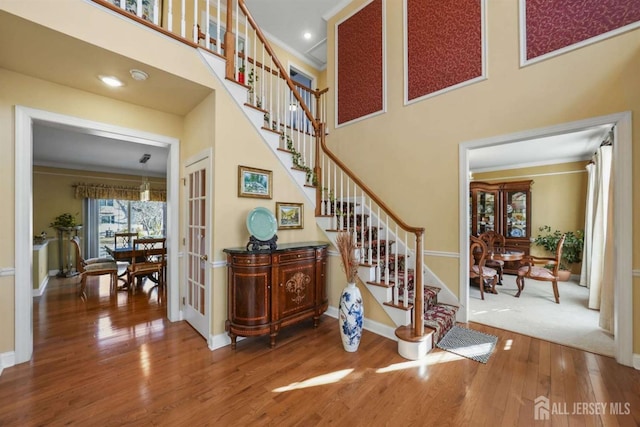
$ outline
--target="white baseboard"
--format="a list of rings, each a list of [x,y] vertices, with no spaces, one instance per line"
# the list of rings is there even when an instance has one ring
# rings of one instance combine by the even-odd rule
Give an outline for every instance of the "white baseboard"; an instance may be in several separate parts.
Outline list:
[[[636,370],[640,370],[640,354],[633,354],[633,358],[632,356],[633,362],[633,366]]]
[[[369,331],[377,334],[397,342],[397,338],[395,335],[395,330],[396,328],[385,325],[375,321],[369,320],[365,317],[363,324],[363,328]],[[226,332],[215,335],[210,335],[208,339],[208,348],[212,351],[229,345],[231,344],[231,340]],[[329,306],[327,310],[324,314],[330,317],[337,319],[338,317],[338,311],[337,307]],[[246,338],[244,337],[237,337],[237,342]],[[336,322],[336,332],[338,332],[338,327]]]
[[[227,346],[231,344],[231,340],[227,333],[223,333],[215,335],[210,335],[208,341],[208,346],[211,351]],[[241,341],[246,338],[238,336],[236,340],[237,342]]]
[[[11,352],[7,352],[0,354],[0,375],[1,375],[4,368],[7,368],[15,365],[15,353],[16,352],[12,351]]]
[[[363,325],[364,329],[394,341],[398,340],[395,334],[395,328],[378,322],[367,319],[365,315]],[[329,306],[325,314],[338,320],[338,311],[337,307]],[[365,308],[365,313],[366,315],[366,306]],[[336,330],[338,330],[337,325],[336,326]]]
[[[40,284],[38,289],[33,289],[33,297],[38,297],[42,296],[47,285],[49,280],[49,276],[46,276]]]

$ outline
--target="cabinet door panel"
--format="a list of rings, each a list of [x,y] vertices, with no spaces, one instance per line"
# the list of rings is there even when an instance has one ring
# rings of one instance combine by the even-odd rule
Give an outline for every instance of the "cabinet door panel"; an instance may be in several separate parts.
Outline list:
[[[505,210],[505,221],[506,227],[505,232],[505,236],[509,238],[529,238],[529,227],[528,208],[529,203],[528,191],[505,191],[505,198],[506,205]]]
[[[278,304],[277,313],[279,319],[292,315],[298,312],[313,308],[316,302],[314,285],[315,264],[312,259],[310,262],[285,265],[280,265],[278,271],[278,278],[277,282],[278,290]]]
[[[270,267],[260,269],[252,269],[245,272],[238,269],[232,277],[232,288],[230,309],[234,312],[229,314],[235,323],[249,326],[266,324],[270,322],[269,285]]]

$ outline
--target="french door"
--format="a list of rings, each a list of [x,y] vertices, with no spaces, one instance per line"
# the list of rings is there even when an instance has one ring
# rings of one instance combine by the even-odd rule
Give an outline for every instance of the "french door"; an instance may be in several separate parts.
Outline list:
[[[184,297],[184,307],[185,319],[204,337],[208,340],[210,328],[210,269],[208,259],[208,251],[210,247],[210,220],[211,216],[210,199],[211,184],[210,157],[206,157],[186,166],[187,175],[186,190],[187,229],[186,238],[186,287]]]

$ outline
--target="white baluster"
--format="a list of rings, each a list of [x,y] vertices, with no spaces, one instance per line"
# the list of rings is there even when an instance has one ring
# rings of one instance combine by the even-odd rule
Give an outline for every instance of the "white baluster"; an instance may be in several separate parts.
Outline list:
[[[386,235],[385,240],[385,249],[384,264],[385,284],[389,285],[389,230],[389,226],[388,222],[389,218],[388,214],[386,214],[385,223],[385,231]]]
[[[395,226],[395,234],[396,246],[394,258],[394,284],[395,282],[394,291],[394,296],[393,300],[394,304],[397,304],[399,299],[399,288],[400,284],[399,280],[398,261],[399,255],[398,246],[398,236],[397,223]]]
[[[404,306],[407,307],[409,298],[408,283],[409,278],[408,273],[408,236],[406,230],[404,239],[405,243],[405,248],[404,271],[404,281],[405,285],[404,294],[405,295],[404,300]],[[415,290],[415,271],[414,273],[414,292]]]
[[[193,24],[193,28],[192,32],[193,42],[197,44],[198,42],[198,29],[196,25],[198,21],[198,4],[197,0],[195,0],[194,3],[194,9]],[[140,2],[141,4],[141,0],[137,0]]]
[[[221,8],[221,0],[217,0],[216,21],[216,50],[218,54],[221,54],[221,47],[222,43],[220,38],[221,26],[220,20]]]
[[[380,213],[380,207],[378,204],[377,211],[377,239],[376,237],[377,245],[377,262],[379,266],[381,261],[381,255],[380,257],[381,252],[380,241],[381,234],[380,227],[381,218]],[[379,271],[381,275],[381,273],[383,272]],[[379,279],[378,282],[380,281]]]
[[[209,0],[205,1],[206,18],[206,22],[202,24],[204,24],[205,28],[204,27],[205,38],[205,46],[207,49],[211,49],[210,34],[209,15],[210,17],[210,4]],[[199,44],[199,40],[197,38],[195,42],[194,43]]]
[[[186,0],[183,0],[181,4],[181,36],[186,39]],[[125,1],[123,0],[120,2],[122,3]]]
[[[239,48],[239,34],[238,30],[239,20],[239,15],[238,11],[239,7],[239,3],[240,2],[236,1],[235,6],[235,22],[234,26],[235,44],[235,64],[236,80],[238,80],[238,76],[239,68],[241,67],[240,63]]]
[[[372,225],[373,227],[372,215],[373,211],[372,210],[372,201],[370,197],[369,200],[369,209],[368,230],[368,251],[367,255],[370,265],[373,261],[372,254]]]

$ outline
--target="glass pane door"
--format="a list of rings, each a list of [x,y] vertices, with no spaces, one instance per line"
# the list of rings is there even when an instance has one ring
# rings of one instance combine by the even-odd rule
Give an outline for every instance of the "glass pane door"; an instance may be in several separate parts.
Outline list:
[[[507,237],[518,238],[523,238],[528,237],[527,230],[528,230],[527,223],[528,219],[527,214],[527,193],[520,191],[506,191],[506,215]]]
[[[495,230],[496,197],[494,192],[477,191],[477,196],[478,234],[493,230]]]

